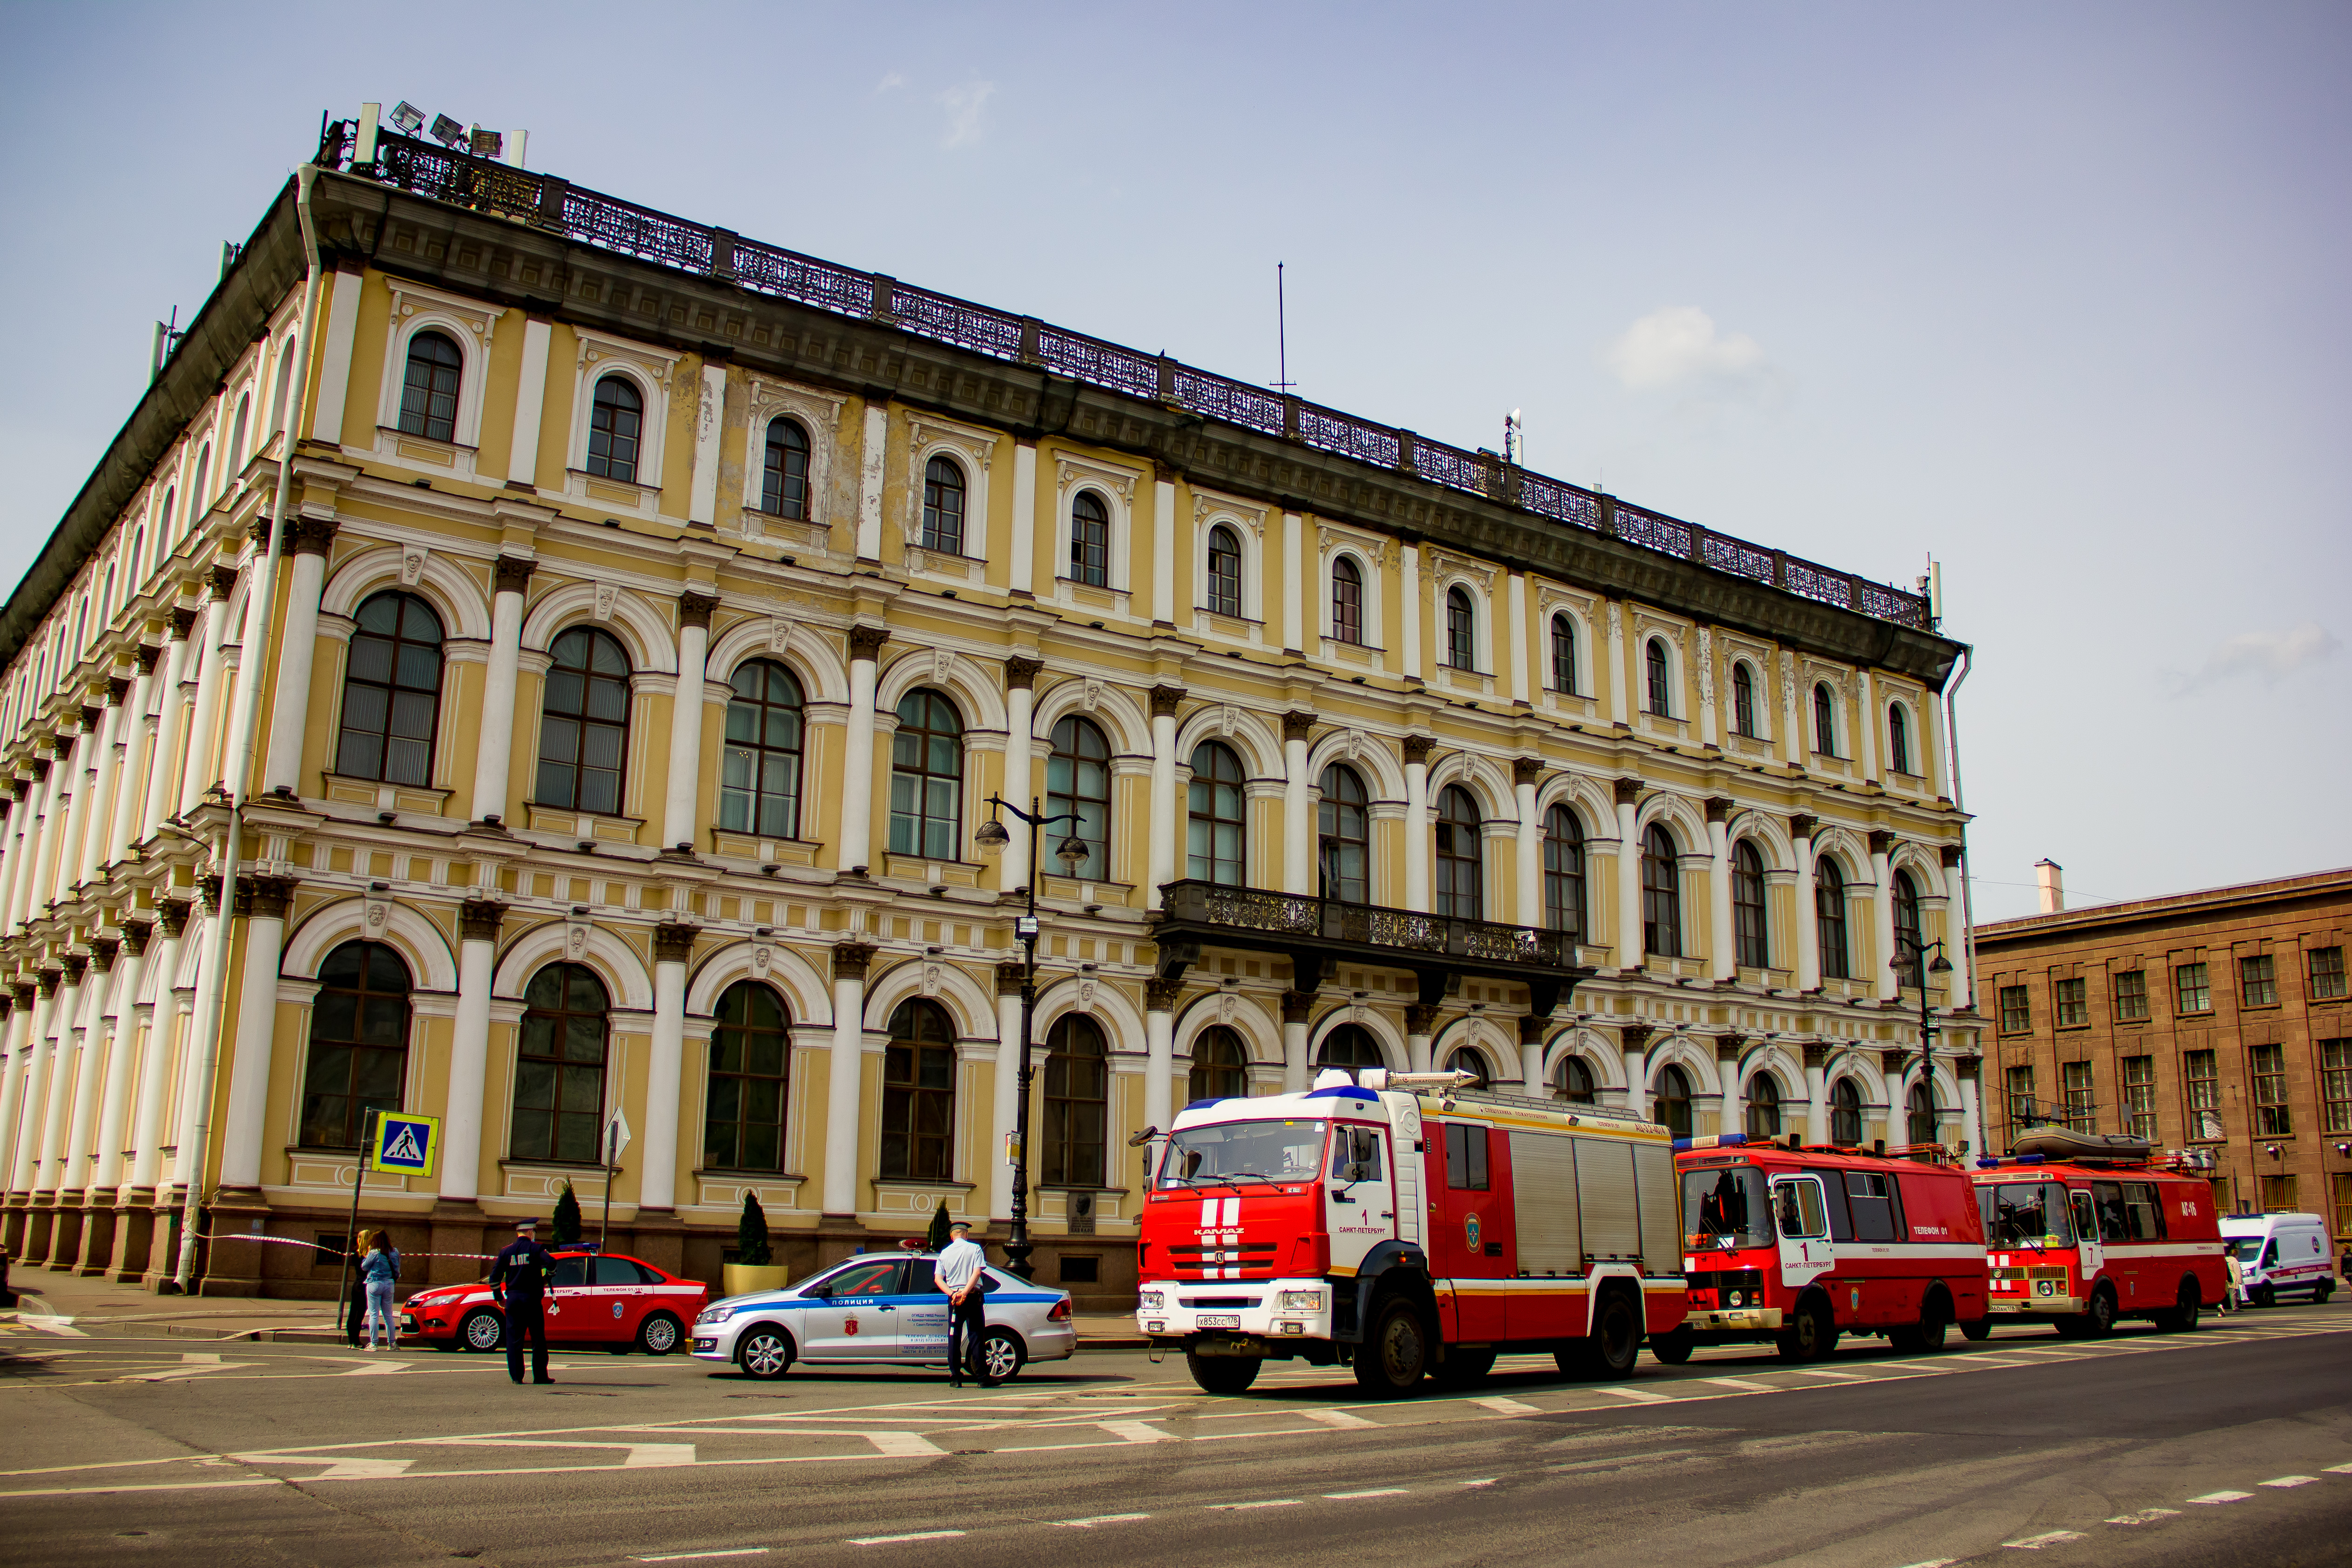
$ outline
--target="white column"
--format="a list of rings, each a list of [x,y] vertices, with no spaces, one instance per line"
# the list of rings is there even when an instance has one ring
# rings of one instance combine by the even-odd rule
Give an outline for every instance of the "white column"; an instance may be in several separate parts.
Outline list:
[[[1407,1005],[1405,1011],[1406,1044],[1409,1072],[1424,1073],[1432,1071],[1432,1040],[1439,1010],[1438,1005],[1415,1002]]]
[[[855,625],[850,628],[850,710],[843,755],[840,840],[835,855],[836,869],[845,874],[861,871],[871,863],[876,723],[877,655],[887,634],[882,627]]]
[[[1411,912],[1427,913],[1431,906],[1432,851],[1427,807],[1427,757],[1433,744],[1430,737],[1409,735],[1404,737],[1405,808],[1403,816],[1404,854],[1404,907]]]
[[[493,900],[475,898],[461,904],[458,987],[444,1122],[438,1197],[450,1202],[472,1202],[478,1197],[480,1154],[484,1126],[487,1063],[498,936],[505,907]]]
[[[1865,667],[1859,672],[1857,707],[1853,726],[1854,750],[1862,764],[1865,782],[1879,782],[1882,771],[1878,733],[1879,726],[1877,703],[1872,673]]]
[[[680,1085],[684,1075],[683,1038],[688,966],[696,929],[686,925],[664,925],[655,930],[654,999],[655,1005],[646,1100],[646,1124],[639,1189],[640,1210],[674,1210],[679,1133]]]
[[[237,639],[227,602],[237,578],[233,569],[223,567],[214,569],[204,620],[201,665],[177,810],[183,814],[199,805],[218,778],[221,712],[229,686],[230,651]]]
[[[1298,652],[1308,646],[1306,608],[1307,601],[1305,565],[1304,529],[1302,517],[1295,512],[1283,512],[1284,610],[1282,644],[1286,652]]]
[[[0,821],[0,841],[6,843],[5,858],[0,858],[0,936],[14,929],[17,889],[27,878],[27,862],[37,857],[37,851],[32,830],[37,819],[41,788],[37,780],[9,779],[10,799],[7,817]],[[0,1154],[0,1163],[5,1163],[5,1154]]]
[[[89,778],[91,758],[100,739],[97,727],[85,723],[74,740],[63,765],[64,776],[51,817],[57,827],[54,859],[45,853],[47,872],[42,883],[42,896],[52,903],[61,902],[78,879],[82,838],[86,827],[91,787]]]
[[[182,936],[189,909],[186,903],[166,902],[158,911],[161,928],[142,977],[152,975],[154,999],[148,1010],[147,1037],[142,1061],[139,1094],[132,1129],[132,1164],[129,1180],[130,1191],[152,1193],[159,1179],[164,1105],[177,1014],[173,993],[182,949]],[[136,994],[131,998],[136,1011]]]
[[[1514,702],[1525,704],[1529,698],[1528,622],[1527,583],[1524,574],[1511,573],[1507,575],[1506,594],[1507,606],[1508,655],[1508,695]]]
[[[108,848],[111,837],[116,794],[122,789],[118,751],[126,749],[125,737],[135,711],[128,706],[129,685],[118,678],[109,682],[109,695],[91,768],[88,820],[82,835],[79,876],[82,882],[95,882],[110,861]]]
[[[869,945],[844,941],[834,947],[833,1040],[831,1051],[822,1186],[823,1215],[846,1217],[856,1213],[859,1134],[862,1116],[863,1019],[866,969],[875,953]]]
[[[1738,946],[1734,921],[1727,819],[1732,801],[1716,798],[1706,804],[1712,864],[1710,873],[1710,976],[1718,983],[1735,982],[1738,977]]]
[[[1952,972],[1947,978],[1946,1010],[1955,1010],[1969,1005],[1973,999],[1973,980],[1969,937],[1970,928],[1970,902],[1960,846],[1952,845],[1942,848],[1942,873],[1946,894],[1944,925],[1939,934],[1945,944],[1944,956],[1952,966]]]
[[[1035,486],[1037,452],[1033,443],[1017,441],[1013,450],[1012,538],[1009,568],[1009,587],[1011,592],[1025,597],[1034,597],[1034,549],[1037,526]]]
[[[51,1042],[47,1056],[47,1092],[40,1142],[40,1165],[37,1190],[59,1192],[68,1144],[71,1101],[77,1083],[77,1043],[84,999],[86,960],[68,959],[67,977],[49,1017]]]
[[[35,853],[30,857],[32,875],[18,894],[16,925],[23,925],[44,913],[54,899],[57,867],[68,822],[72,782],[77,766],[75,743],[61,739],[52,742],[54,749],[43,779],[47,790],[37,826]]]
[[[1542,1070],[1544,1019],[1528,1016],[1521,1019],[1519,1026],[1519,1047],[1521,1092],[1529,1098],[1547,1099],[1549,1094]]]
[[[1640,780],[1622,778],[1615,782],[1615,811],[1618,842],[1617,857],[1618,928],[1615,960],[1620,970],[1640,969],[1643,965],[1645,955],[1640,864],[1643,849],[1636,825]]]
[[[725,364],[707,361],[702,364],[697,415],[695,456],[688,502],[688,520],[691,525],[712,526],[715,517],[727,371]]]
[[[189,741],[188,710],[195,696],[194,674],[202,655],[202,643],[188,633],[203,618],[196,612],[176,609],[173,612],[172,632],[166,645],[166,670],[160,684],[155,746],[146,780],[144,803],[137,831],[142,842],[157,835],[162,821],[177,809],[177,790]]]
[[[1282,720],[1285,764],[1283,848],[1283,892],[1296,895],[1311,895],[1317,892],[1315,859],[1318,830],[1310,799],[1309,756],[1311,729],[1316,716],[1301,709],[1284,714]]]
[[[1723,1040],[1718,1040],[1717,1074],[1721,1090],[1718,1131],[1722,1135],[1738,1135],[1745,1132],[1744,1098],[1741,1092],[1740,1066],[1736,1048],[1727,1058],[1723,1051]]]
[[[1628,689],[1628,672],[1622,606],[1612,600],[1608,606],[1608,652],[1610,717],[1614,724],[1623,726],[1629,723]]]
[[[310,438],[339,446],[342,438],[346,400],[350,381],[359,304],[363,284],[360,260],[354,256],[346,264],[340,262],[331,278],[332,291],[329,305],[313,402],[314,413]]]
[[[1964,1134],[1970,1145],[1970,1154],[1982,1155],[1989,1148],[1982,1120],[1979,1080],[1980,1067],[1971,1067],[1967,1072],[1958,1074],[1959,1097]]]
[[[705,683],[709,617],[716,605],[715,597],[690,591],[680,598],[680,624],[677,635],[677,674],[673,706],[662,837],[663,850],[691,854],[697,848],[697,807],[700,783],[701,732],[706,706]]]
[[[1626,1087],[1627,1106],[1646,1120],[1652,1116],[1653,1111],[1648,1083],[1646,1045],[1653,1030],[1647,1025],[1629,1024],[1621,1029],[1621,1048]]]
[[[1146,1029],[1147,1067],[1144,1092],[1144,1124],[1164,1134],[1169,1131],[1174,1116],[1173,1066],[1173,1009],[1181,988],[1181,980],[1154,977],[1146,980]]]
[[[1782,709],[1780,729],[1783,762],[1791,767],[1801,768],[1807,763],[1807,730],[1800,716],[1800,703],[1795,683],[1795,654],[1784,649],[1780,654],[1781,706]]]
[[[5,1063],[0,1063],[0,1193],[16,1190],[16,1154],[19,1124],[28,1082],[33,1008],[28,987],[16,989],[5,1028]]]
[[[47,1041],[48,1026],[55,1011],[58,973],[45,969],[37,975],[37,998],[23,1032],[19,1051],[24,1061],[24,1081],[19,1098],[9,1165],[11,1190],[28,1193],[37,1189],[46,1124],[52,1051]]]
[[[1826,1145],[1830,1141],[1830,1113],[1825,1069],[1825,1051],[1817,1045],[1804,1048],[1804,1068],[1809,1099],[1805,1141],[1810,1145]]]
[[[150,715],[158,688],[168,677],[168,665],[160,676],[157,668],[167,650],[142,643],[137,650],[139,669],[121,728],[115,780],[111,792],[110,822],[100,865],[116,864],[127,856],[144,801],[147,764],[158,722]]]
[[[273,1054],[284,917],[292,883],[281,878],[257,876],[252,879],[251,916],[247,920],[243,967],[239,980],[237,1024],[227,1103],[221,1125],[221,1185],[231,1189],[259,1185],[271,1059]]]
[[[1017,654],[1005,661],[1007,694],[1007,724],[1002,797],[1026,812],[1033,795],[1034,709],[1034,680],[1043,668],[1039,661]],[[1010,837],[999,858],[999,890],[1008,892],[1023,884],[1031,866],[1030,826],[1017,817],[1000,818]]]
[[[1698,687],[1700,697],[1700,739],[1703,746],[1718,746],[1721,727],[1717,680],[1717,673],[1711,630],[1703,624],[1697,631]]]
[[[882,515],[888,410],[884,402],[869,400],[865,406],[858,476],[858,511],[856,528],[856,557],[861,560],[875,561],[880,559],[883,523]]]
[[[1883,831],[1872,832],[1868,840],[1874,883],[1872,903],[1876,977],[1875,993],[1881,1002],[1899,999],[1899,977],[1894,939],[1891,853],[1894,835]]]
[[[197,1100],[201,1075],[194,1060],[196,1030],[189,1026],[181,1067],[182,1090],[176,1122],[170,1133],[175,1148],[173,1179],[184,1193],[190,1185],[201,1182],[210,1151],[192,1135],[200,1114],[205,1114],[213,1130],[207,1139],[217,1137],[218,1122],[211,1119]],[[222,915],[207,909],[194,924],[194,932],[183,940],[195,945],[199,956],[193,996],[219,995],[222,988],[217,982],[207,984],[212,956],[209,925]],[[176,995],[158,997],[158,1006],[178,1006]],[[222,1049],[225,1055],[228,1042],[223,1042]]]
[[[526,320],[507,478],[511,483],[535,487],[551,329],[549,321],[534,318]]]
[[[1021,987],[1024,966],[1018,962],[1004,962],[996,966],[996,1002],[999,1034],[993,1088],[991,1143],[983,1154],[982,1167],[992,1174],[987,1185],[991,1218],[1008,1221],[1012,1214],[1013,1166],[1006,1157],[1008,1141],[1016,1130],[1019,1094],[1018,1073],[1022,1022]]]
[[[496,563],[491,644],[486,665],[477,765],[469,810],[472,821],[501,824],[509,801],[516,718],[514,710],[519,686],[519,660],[525,594],[534,562],[525,558],[501,555]]]
[[[1175,484],[1170,470],[1159,469],[1154,485],[1151,614],[1156,626],[1172,626],[1178,598],[1179,554],[1178,549],[1180,528],[1177,517]],[[1015,516],[1016,534],[1024,532],[1022,517]],[[1034,448],[1027,448],[1031,455],[1032,481],[1034,486]],[[1027,587],[1025,580],[1016,576],[1014,586]]]
[[[1417,546],[1407,544],[1401,548],[1402,622],[1400,632],[1401,674],[1409,681],[1423,679],[1421,646],[1420,555]]]
[[[85,1186],[94,1198],[100,1191],[110,1194],[121,1183],[139,1023],[136,1002],[144,969],[144,955],[151,927],[142,923],[127,925],[122,955],[117,963],[113,998],[114,1025],[102,1074],[102,1101],[98,1121],[94,1159]]]
[[[317,645],[318,617],[327,557],[333,532],[332,522],[304,517],[292,522],[290,570],[270,720],[263,787],[265,793],[283,790],[298,795]]]
[[[1797,988],[1801,994],[1818,990],[1822,985],[1812,833],[1816,819],[1800,814],[1790,819],[1792,852],[1795,862],[1795,919],[1797,940]]]
[[[1285,991],[1281,998],[1284,1059],[1283,1089],[1286,1093],[1302,1092],[1308,1088],[1311,1077],[1308,1055],[1314,993],[1293,990]]]
[[[1514,784],[1517,818],[1515,843],[1516,923],[1523,926],[1539,927],[1544,924],[1542,874],[1542,826],[1537,805],[1542,764],[1539,758],[1521,758],[1514,761]]]
[[[1184,694],[1181,687],[1159,685],[1150,692],[1153,751],[1150,788],[1150,819],[1148,836],[1149,878],[1147,909],[1160,908],[1162,885],[1181,877],[1176,843],[1181,813],[1176,785],[1177,707]]]

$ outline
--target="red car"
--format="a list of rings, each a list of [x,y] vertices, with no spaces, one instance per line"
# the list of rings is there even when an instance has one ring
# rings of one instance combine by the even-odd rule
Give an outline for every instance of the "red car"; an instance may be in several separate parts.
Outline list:
[[[650,1354],[666,1354],[679,1348],[691,1323],[709,1299],[708,1284],[677,1277],[632,1257],[555,1249],[555,1266],[546,1297],[546,1329],[550,1346],[597,1345],[616,1350],[633,1346]],[[440,1348],[488,1353],[502,1346],[506,1323],[486,1281],[419,1291],[403,1307],[402,1332]]]

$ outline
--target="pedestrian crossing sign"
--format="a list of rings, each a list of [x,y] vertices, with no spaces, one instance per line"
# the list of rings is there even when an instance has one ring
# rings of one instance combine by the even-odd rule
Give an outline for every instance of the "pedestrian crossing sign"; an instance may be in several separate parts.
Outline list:
[[[404,1113],[378,1113],[373,1143],[369,1155],[369,1167],[377,1173],[429,1177],[434,1176],[438,1149],[439,1118]]]

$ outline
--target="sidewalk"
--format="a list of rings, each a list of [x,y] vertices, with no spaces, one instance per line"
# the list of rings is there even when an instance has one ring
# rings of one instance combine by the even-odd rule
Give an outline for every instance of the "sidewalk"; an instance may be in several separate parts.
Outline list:
[[[219,1297],[167,1297],[152,1294],[136,1286],[21,1268],[12,1272],[11,1284],[23,1297],[19,1309],[0,1312],[0,1324],[68,1337],[126,1337],[156,1335],[285,1343],[341,1343],[332,1302]],[[1080,1314],[1076,1323],[1082,1349],[1142,1349],[1147,1343],[1125,1314]]]

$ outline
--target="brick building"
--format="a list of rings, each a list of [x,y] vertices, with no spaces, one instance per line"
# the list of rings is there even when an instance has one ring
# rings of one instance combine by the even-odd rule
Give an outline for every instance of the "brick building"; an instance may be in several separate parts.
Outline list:
[[[1987,1057],[1988,1131],[2001,1148],[2035,1117],[2088,1131],[2138,1133],[2164,1147],[2211,1149],[2219,1194],[2226,1209],[2300,1209],[2322,1213],[2339,1239],[2352,1238],[2352,999],[2347,999],[2346,933],[2352,925],[2352,868],[1996,923],[1977,928],[1978,965],[1998,1044]]]

